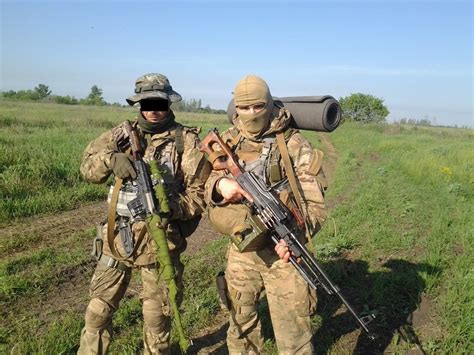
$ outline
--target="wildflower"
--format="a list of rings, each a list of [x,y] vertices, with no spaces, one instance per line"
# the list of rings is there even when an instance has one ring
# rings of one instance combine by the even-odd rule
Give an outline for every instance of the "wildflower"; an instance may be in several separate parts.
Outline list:
[[[453,172],[451,168],[449,167],[442,167],[440,170],[446,182],[447,181],[451,181],[453,177]]]

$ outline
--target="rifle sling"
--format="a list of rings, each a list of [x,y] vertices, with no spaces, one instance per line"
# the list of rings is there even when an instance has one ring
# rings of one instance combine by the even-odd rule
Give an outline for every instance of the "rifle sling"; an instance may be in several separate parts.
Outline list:
[[[279,148],[284,165],[285,169],[291,189],[294,195],[299,209],[303,215],[307,231],[306,235],[308,240],[310,250],[313,251],[313,247],[312,242],[311,235],[305,215],[303,207],[303,199],[299,190],[298,186],[292,165],[288,150],[286,145],[284,133],[282,132],[276,134],[277,143]]]

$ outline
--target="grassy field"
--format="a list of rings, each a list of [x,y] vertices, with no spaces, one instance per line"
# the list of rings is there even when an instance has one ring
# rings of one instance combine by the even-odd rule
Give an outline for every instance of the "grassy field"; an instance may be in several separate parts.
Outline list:
[[[365,313],[374,313],[378,316],[372,325],[380,337],[372,343],[361,336],[351,318],[336,300],[320,293],[317,315],[313,319],[317,353],[404,353],[417,348],[429,354],[474,353],[474,287],[472,265],[474,230],[474,134],[473,130],[344,124],[328,136],[339,154],[327,196],[331,214],[315,242],[318,257],[327,271],[357,308]],[[70,353],[76,351],[87,298],[87,284],[95,264],[88,253],[94,233],[93,226],[55,238],[44,238],[41,233],[14,234],[15,226],[41,218],[54,218],[60,211],[78,208],[87,203],[103,199],[107,190],[104,186],[88,184],[81,180],[78,170],[82,152],[89,141],[117,123],[134,117],[134,109],[56,105],[1,100],[0,105],[0,224],[3,228],[0,238],[0,300],[5,323],[0,324],[0,353]],[[222,239],[210,243],[197,253],[186,256],[184,321],[189,334],[198,334],[211,323],[218,309],[213,276],[223,267],[226,241]],[[126,297],[114,318],[115,340],[112,347],[112,353],[138,353],[141,348],[141,308],[139,300],[132,294]],[[204,132],[215,126],[222,128],[228,126],[225,116],[177,113],[183,124],[202,126]],[[275,352],[264,303],[261,309],[264,319],[268,353]],[[316,133],[308,133],[314,144],[325,149]]]
[[[337,266],[352,267],[357,271],[356,281],[346,277],[338,284],[353,283],[352,287],[357,290],[357,283],[364,285],[363,297],[368,310],[373,310],[377,315],[376,327],[385,333],[395,335],[390,339],[389,348],[394,353],[407,351],[413,343],[419,342],[428,353],[472,353],[474,340],[473,325],[474,289],[472,263],[472,251],[474,232],[474,132],[442,128],[421,129],[416,127],[343,125],[331,137],[339,153],[339,158],[335,177],[328,194],[329,203],[334,205],[329,219],[316,244],[322,254],[337,254],[349,250],[343,265],[337,264],[331,271],[336,279],[342,274]],[[405,349],[400,342],[400,337],[407,338]]]
[[[35,103],[10,100],[2,100],[0,111],[0,226],[14,219],[73,208],[87,201],[93,201],[105,196],[105,186],[89,184],[81,180],[78,169],[83,151],[88,143],[106,130],[127,119],[133,119],[136,114],[133,108],[80,106]],[[224,116],[187,113],[180,116],[182,123],[188,125],[200,125],[206,130],[225,122]]]

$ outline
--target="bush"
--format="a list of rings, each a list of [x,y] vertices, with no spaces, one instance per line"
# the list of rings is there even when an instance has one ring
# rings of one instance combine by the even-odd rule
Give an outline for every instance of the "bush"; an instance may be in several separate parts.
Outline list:
[[[343,120],[348,120],[369,123],[380,123],[385,121],[389,113],[389,111],[381,99],[371,95],[359,93],[356,93],[346,97],[339,99],[342,110],[342,116]]]
[[[35,91],[31,90],[20,90],[16,92],[16,91],[11,90],[6,92],[2,92],[2,96],[6,98],[11,98],[21,100],[39,100],[40,98],[39,94]]]
[[[79,101],[74,97],[68,95],[66,96],[62,96],[56,95],[52,97],[52,98],[55,103],[62,104],[75,105],[79,104]]]

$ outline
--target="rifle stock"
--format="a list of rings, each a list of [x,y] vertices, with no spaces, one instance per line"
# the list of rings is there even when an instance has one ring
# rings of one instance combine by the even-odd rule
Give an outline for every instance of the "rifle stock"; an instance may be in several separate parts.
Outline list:
[[[199,143],[198,148],[201,152],[203,152],[207,154],[208,159],[212,165],[214,170],[226,170],[230,172],[234,177],[240,176],[244,171],[238,164],[235,160],[233,154],[228,145],[224,143],[219,135],[219,131],[215,128],[210,130],[204,139]],[[219,149],[217,151],[213,148],[217,145]]]
[[[276,244],[283,239],[286,243],[291,253],[289,261],[297,270],[310,287],[314,289],[321,287],[330,295],[337,295],[362,328],[371,340],[375,337],[368,327],[368,323],[376,317],[372,314],[361,318],[341,293],[339,287],[333,283],[314,257],[298,239],[300,232],[297,222],[291,212],[281,201],[276,193],[265,185],[263,181],[253,173],[245,171],[239,164],[234,154],[225,142],[220,138],[218,130],[214,127],[198,145],[199,150],[207,154],[209,160],[215,170],[227,170],[239,184],[253,199],[252,206],[255,214],[271,233],[272,241]]]

